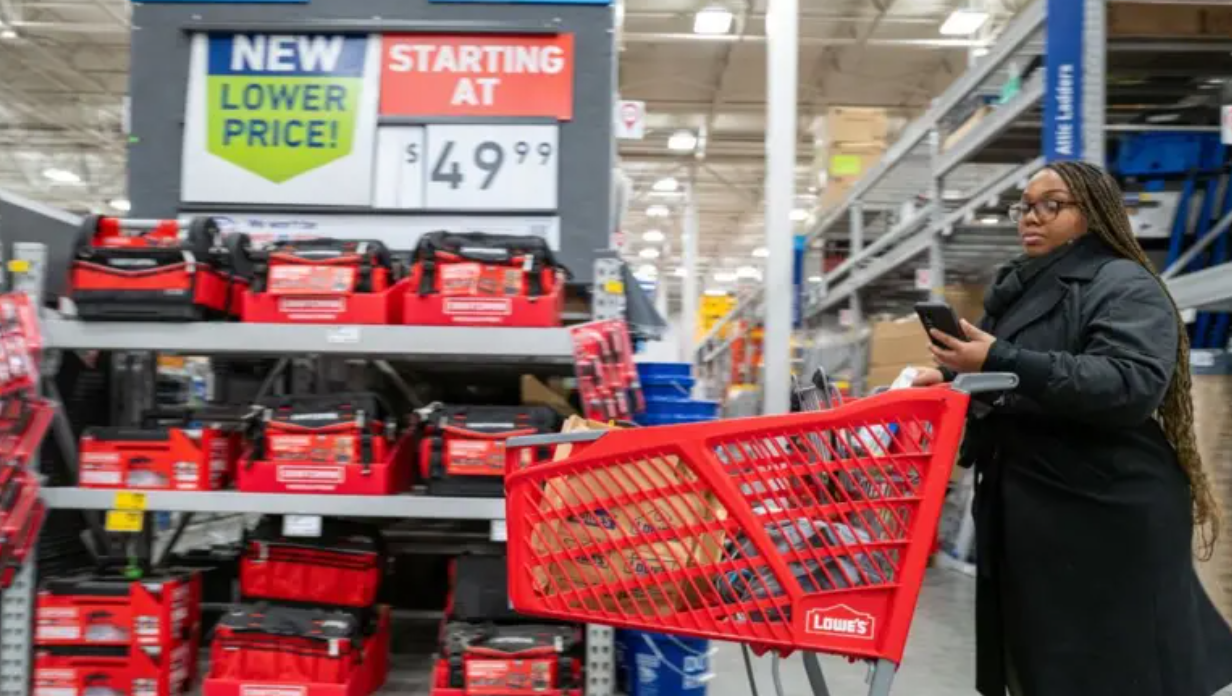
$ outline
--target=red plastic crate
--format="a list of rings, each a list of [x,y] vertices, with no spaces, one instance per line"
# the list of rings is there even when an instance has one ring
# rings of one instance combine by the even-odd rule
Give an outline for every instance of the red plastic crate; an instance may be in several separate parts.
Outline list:
[[[370,696],[384,685],[389,669],[390,621],[388,607],[381,606],[379,615],[377,631],[364,641],[362,657],[351,677],[343,683],[306,683],[287,678],[271,680],[234,679],[211,676],[204,681],[202,696]]]
[[[402,290],[400,300],[401,323],[406,325],[538,327],[549,328],[561,326],[564,303],[564,275],[558,273],[556,282],[541,296],[532,298],[524,295],[475,295],[461,296],[442,293],[419,294],[416,274],[399,286]]]
[[[88,488],[195,491],[220,490],[231,481],[240,451],[240,436],[238,430],[210,427],[194,431],[176,427],[149,429],[119,428],[90,428],[83,433],[79,445],[79,486]]]
[[[341,463],[322,461],[254,461],[242,459],[238,466],[237,487],[240,491],[270,493],[300,493],[358,495],[388,495],[405,491],[410,486],[412,475],[412,450],[410,434],[404,434],[384,460],[369,464],[351,462]]]
[[[241,317],[243,322],[256,323],[325,324],[349,324],[378,325],[395,323],[402,293],[400,289],[406,284],[404,280],[386,290],[369,293],[284,294],[258,293],[245,290],[241,300]]]
[[[193,672],[192,662],[196,659],[196,644],[191,642],[170,649],[97,647],[50,647],[36,649],[33,677],[33,696],[90,696],[106,692],[128,696],[177,696],[188,692]]]
[[[97,645],[177,646],[197,636],[200,613],[200,576],[192,572],[168,577],[137,580],[89,575],[48,580],[43,583],[37,597],[35,624],[35,643],[40,646],[72,646]]]
[[[296,544],[291,540],[252,540],[246,545],[240,566],[240,586],[243,597],[362,608],[370,606],[375,602],[383,572],[381,553],[375,544],[364,546],[345,543],[343,539],[331,546],[321,543]]]

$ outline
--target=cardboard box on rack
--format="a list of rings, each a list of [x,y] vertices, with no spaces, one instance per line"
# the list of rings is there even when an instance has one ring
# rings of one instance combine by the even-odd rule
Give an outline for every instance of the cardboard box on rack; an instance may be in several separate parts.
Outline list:
[[[886,140],[889,134],[889,120],[886,110],[879,108],[855,107],[832,107],[826,111],[816,134],[822,140],[832,146],[839,143],[862,143]]]
[[[923,327],[915,316],[902,317],[904,318],[873,322],[871,329],[869,360],[869,368],[912,365],[931,365],[933,361],[928,348],[930,342]]]
[[[989,115],[993,112],[994,107],[988,105],[980,107],[958,127],[953,130],[944,140],[942,146],[942,150],[947,150],[962,140],[984,120]]]
[[[1188,6],[1172,4],[1162,5],[1147,3],[1110,3],[1107,9],[1108,31],[1109,38],[1142,37],[1156,38],[1167,37],[1198,37],[1203,35],[1203,8],[1196,6]]]
[[[697,534],[684,529],[726,518],[726,510],[709,494],[679,490],[696,488],[696,475],[673,455],[615,464],[547,480],[544,490],[545,521],[533,526],[531,543],[538,556],[551,559],[533,571],[539,590],[548,594],[624,582],[638,583],[640,589],[613,592],[604,590],[576,601],[587,607],[655,615],[694,605],[709,588],[703,579],[682,585],[665,581],[664,572],[713,563],[721,557],[723,538],[720,532]],[[607,425],[575,417],[566,422],[563,433],[612,429]],[[558,445],[553,460],[561,461],[573,455],[573,445]],[[584,554],[587,546],[606,545],[591,555]]]

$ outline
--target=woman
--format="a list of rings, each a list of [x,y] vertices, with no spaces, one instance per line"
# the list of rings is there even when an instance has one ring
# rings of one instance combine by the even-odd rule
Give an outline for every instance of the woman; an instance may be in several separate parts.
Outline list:
[[[1219,515],[1194,442],[1187,333],[1178,312],[1133,235],[1119,188],[1106,172],[1082,162],[1060,162],[1037,173],[1012,211],[1025,254],[999,272],[986,298],[982,329],[963,322],[966,342],[935,332],[934,355],[941,369],[922,370],[917,385],[935,384],[958,372],[1015,372],[1020,387],[995,401],[986,415],[969,423],[962,463],[977,466],[977,687],[986,696],[1070,696],[1209,696],[1232,681],[1232,633],[1196,579],[1191,551],[1195,522],[1206,553],[1215,541]]]

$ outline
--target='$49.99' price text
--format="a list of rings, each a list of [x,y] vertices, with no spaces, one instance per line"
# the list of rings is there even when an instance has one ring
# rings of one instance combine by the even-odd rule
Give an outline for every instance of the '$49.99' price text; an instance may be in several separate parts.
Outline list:
[[[460,189],[468,180],[468,175],[481,179],[478,188],[485,191],[491,188],[506,165],[519,166],[527,164],[546,166],[552,162],[556,150],[552,143],[519,141],[511,146],[512,153],[507,153],[505,144],[490,140],[484,141],[475,146],[468,156],[465,150],[455,154],[459,144],[452,140],[444,142],[431,167],[431,182],[447,184],[451,189]],[[417,164],[421,157],[417,142],[406,146],[406,164]],[[471,167],[478,171],[477,175],[470,172]]]
[[[422,167],[426,208],[457,210],[554,210],[557,205],[557,182],[560,158],[557,125],[428,125],[422,164],[415,165],[421,155],[414,141],[408,142],[404,153],[408,161],[403,167]]]

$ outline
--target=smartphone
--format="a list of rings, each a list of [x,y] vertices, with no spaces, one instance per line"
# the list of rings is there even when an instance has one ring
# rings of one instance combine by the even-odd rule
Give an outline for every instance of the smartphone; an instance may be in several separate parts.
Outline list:
[[[924,328],[930,332],[930,338],[935,345],[944,349],[945,345],[931,338],[931,331],[935,329],[963,341],[968,340],[962,328],[958,317],[953,308],[945,302],[924,302],[915,305],[915,310]]]

